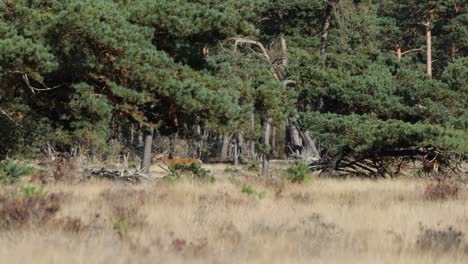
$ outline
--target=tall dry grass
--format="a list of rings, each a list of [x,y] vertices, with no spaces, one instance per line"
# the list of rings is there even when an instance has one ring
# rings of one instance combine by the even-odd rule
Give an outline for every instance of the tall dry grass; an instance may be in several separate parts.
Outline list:
[[[466,189],[462,189],[457,197],[439,200],[431,200],[424,198],[426,182],[421,180],[382,180],[376,181],[352,179],[344,180],[318,179],[304,185],[288,183],[280,180],[265,180],[254,177],[221,177],[213,184],[186,180],[168,184],[161,181],[148,185],[130,185],[99,182],[70,185],[63,184],[47,185],[47,193],[62,193],[66,198],[61,201],[60,208],[47,223],[35,223],[0,230],[0,263],[244,263],[465,263],[468,256],[468,204]],[[256,193],[242,191],[247,186]]]

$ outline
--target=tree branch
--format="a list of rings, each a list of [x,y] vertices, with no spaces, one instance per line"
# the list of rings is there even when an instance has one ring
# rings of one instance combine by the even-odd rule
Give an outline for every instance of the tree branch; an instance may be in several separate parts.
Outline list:
[[[284,80],[283,83],[284,87],[285,86],[296,84],[296,81],[290,80]]]
[[[251,44],[255,45],[260,48],[264,56],[268,62],[269,63],[271,64],[271,60],[266,49],[263,44],[257,41],[244,38],[230,38],[227,40],[232,40],[236,42],[234,43],[236,50],[239,43],[246,44]]]
[[[15,124],[19,126],[21,125],[15,120],[4,110],[0,107],[0,113],[7,117],[7,118]]]
[[[407,51],[401,53],[402,56],[408,53],[416,51],[421,51],[424,49],[420,48],[416,48],[416,49],[407,50]]]
[[[29,78],[27,74],[19,71],[12,71],[12,73],[22,74],[21,75],[23,80],[28,87],[32,92],[34,95],[36,92],[44,91],[48,91],[52,90],[57,89],[63,86],[65,84],[58,85],[53,87],[49,87],[42,83],[36,80],[33,80],[36,82],[40,84],[43,88],[37,88],[31,85]]]

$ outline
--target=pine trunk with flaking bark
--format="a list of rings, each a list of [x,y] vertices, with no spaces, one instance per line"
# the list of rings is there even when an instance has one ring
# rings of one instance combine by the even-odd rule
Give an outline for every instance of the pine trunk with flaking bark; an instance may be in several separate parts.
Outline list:
[[[150,176],[151,155],[152,153],[153,133],[153,129],[148,129],[145,131],[144,138],[144,149],[143,154],[141,167],[142,171],[145,175]]]
[[[272,118],[265,118],[264,124],[263,127],[263,144],[267,151],[264,150],[262,156],[262,176],[267,177],[269,176],[269,165],[270,153],[269,149],[270,145],[269,144],[270,140],[271,126]]]
[[[336,0],[328,0],[326,4],[325,14],[324,19],[322,26],[321,44],[320,53],[321,55],[325,55],[327,50],[328,42],[329,29],[331,24],[332,14],[334,8],[336,4]]]

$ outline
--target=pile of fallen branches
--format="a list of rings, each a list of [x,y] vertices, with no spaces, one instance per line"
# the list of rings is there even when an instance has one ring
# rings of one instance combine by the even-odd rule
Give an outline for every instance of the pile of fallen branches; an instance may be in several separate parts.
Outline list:
[[[113,159],[103,161],[83,155],[73,155],[69,153],[54,152],[52,156],[52,160],[48,163],[52,168],[52,175],[55,181],[58,181],[70,183],[77,183],[96,178],[105,179],[113,181],[117,181],[134,183],[149,182],[153,181],[153,178],[136,168],[129,169],[129,154],[123,155],[118,155],[117,160]],[[114,169],[109,169],[110,166]]]
[[[138,170],[109,170],[104,168],[96,169],[85,169],[84,171],[88,178],[101,178],[110,180],[115,181],[122,181],[134,183],[145,182],[150,182],[154,180],[151,177],[145,174]]]
[[[324,158],[320,160],[309,163],[309,168],[313,171],[320,171],[322,175],[343,175],[375,178],[376,177],[396,177],[400,175],[403,169],[408,168],[410,163],[414,169],[416,162],[421,162],[425,158],[428,160],[437,161],[440,165],[441,169],[440,173],[445,174],[457,175],[459,176],[463,174],[462,167],[463,162],[467,161],[466,155],[445,150],[432,147],[411,147],[407,148],[401,148],[389,150],[384,150],[377,152],[358,155],[354,155],[350,153],[343,152],[334,157]]]

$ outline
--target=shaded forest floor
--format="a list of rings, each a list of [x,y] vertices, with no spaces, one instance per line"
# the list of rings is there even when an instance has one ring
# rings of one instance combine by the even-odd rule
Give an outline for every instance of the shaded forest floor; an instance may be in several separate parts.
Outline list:
[[[468,256],[468,189],[463,185],[456,196],[447,199],[429,200],[425,195],[429,179],[365,180],[353,179],[341,180],[316,178],[305,184],[296,184],[276,179],[267,180],[249,175],[246,171],[225,165],[208,165],[217,179],[212,183],[184,179],[169,183],[161,180],[154,183],[136,185],[97,180],[73,185],[60,183],[48,184],[43,188],[28,182],[0,189],[0,263],[265,263],[465,263]]]

